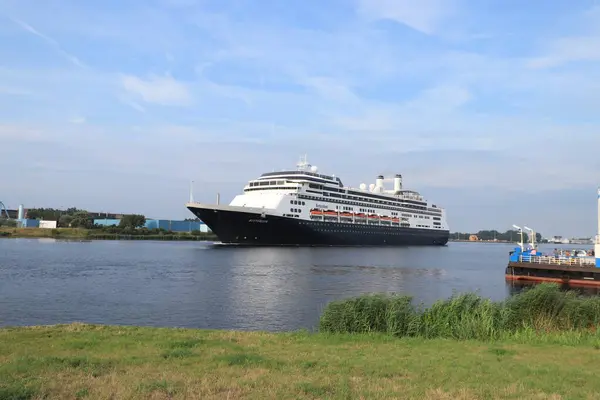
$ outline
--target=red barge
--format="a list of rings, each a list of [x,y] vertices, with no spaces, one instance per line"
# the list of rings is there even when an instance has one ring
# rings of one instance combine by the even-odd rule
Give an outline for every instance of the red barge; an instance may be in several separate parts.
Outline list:
[[[600,286],[600,189],[598,189],[598,234],[595,239],[594,250],[583,254],[571,254],[565,253],[549,255],[545,255],[538,252],[535,245],[535,232],[528,228],[532,233],[532,239],[527,250],[523,244],[521,227],[515,226],[521,234],[521,243],[510,253],[508,266],[505,271],[505,276],[507,280],[542,282],[553,282],[572,285]]]

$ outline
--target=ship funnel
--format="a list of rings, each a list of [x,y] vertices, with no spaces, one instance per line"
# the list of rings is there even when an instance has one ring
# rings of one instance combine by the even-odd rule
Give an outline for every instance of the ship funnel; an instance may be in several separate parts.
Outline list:
[[[376,184],[375,185],[378,190],[378,191],[382,189],[383,189],[384,184],[383,183],[384,178],[383,175],[379,175],[376,180]]]
[[[402,177],[400,174],[396,174],[394,180],[394,192],[396,192],[396,193],[402,190]]]

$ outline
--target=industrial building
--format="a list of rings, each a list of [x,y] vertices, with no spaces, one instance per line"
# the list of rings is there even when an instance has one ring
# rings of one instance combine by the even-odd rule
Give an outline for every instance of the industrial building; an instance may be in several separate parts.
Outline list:
[[[16,221],[16,226],[26,228],[56,228],[57,222],[55,221],[43,221],[31,219],[27,219],[26,212],[22,204],[18,206],[20,207],[16,210],[12,209],[7,209],[4,204],[0,201],[0,217],[5,216],[8,220],[12,220]]]
[[[200,221],[173,220],[153,219],[147,219],[145,225],[146,229],[162,229],[173,232],[187,232],[198,231],[206,233],[210,231],[207,225]],[[47,228],[51,229],[57,227],[57,221],[47,221],[27,218],[27,211],[22,204],[17,210],[7,209],[1,201],[0,203],[0,215],[16,221],[18,227],[29,228]],[[93,220],[94,225],[105,226],[118,226],[124,214],[111,213],[105,212],[87,212]]]
[[[198,231],[206,233],[210,231],[207,225],[200,221],[170,220],[147,219],[145,225],[146,229],[163,229],[167,231],[178,232],[187,232]],[[94,219],[94,224],[101,226],[118,226],[121,219],[113,219],[103,218],[101,219]]]

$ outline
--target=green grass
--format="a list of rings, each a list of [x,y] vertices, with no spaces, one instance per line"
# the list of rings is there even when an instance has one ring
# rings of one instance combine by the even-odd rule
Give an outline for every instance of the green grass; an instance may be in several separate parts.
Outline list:
[[[89,232],[89,229],[79,228],[59,228],[55,229],[33,228],[20,228],[0,227],[0,236],[10,238],[57,238],[80,239],[86,238]]]
[[[500,302],[494,302],[472,293],[457,294],[446,300],[439,300],[429,307],[415,306],[411,297],[396,295],[367,295],[329,303],[320,318],[319,327],[320,332],[341,333],[383,333],[397,337],[410,337],[494,340],[506,338],[527,336],[531,333],[547,332],[569,333],[571,337],[594,332],[600,321],[600,297],[583,297],[572,291],[563,291],[555,284],[540,284]]]
[[[589,399],[600,393],[600,336],[590,332],[585,334],[559,333],[538,334],[531,332],[498,341],[431,339],[420,337],[397,338],[383,334],[279,333],[213,331],[188,329],[146,328],[72,324],[60,326],[0,329],[0,399],[184,399],[191,398],[214,399],[266,399],[376,399],[391,398],[416,399]]]

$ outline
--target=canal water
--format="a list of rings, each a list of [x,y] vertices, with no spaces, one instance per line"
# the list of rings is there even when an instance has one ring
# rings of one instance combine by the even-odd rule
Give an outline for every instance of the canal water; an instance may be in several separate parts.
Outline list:
[[[370,248],[244,248],[196,242],[113,241],[67,242],[50,239],[2,239],[0,243],[0,326],[55,324],[79,321],[87,323],[275,331],[316,328],[322,308],[330,301],[373,292],[393,292],[413,295],[416,303],[430,304],[438,299],[450,297],[454,292],[475,291],[494,300],[500,300],[520,289],[505,281],[504,274],[509,252],[515,245],[488,243],[450,243],[444,247]],[[542,245],[542,251],[551,251],[556,245]]]

